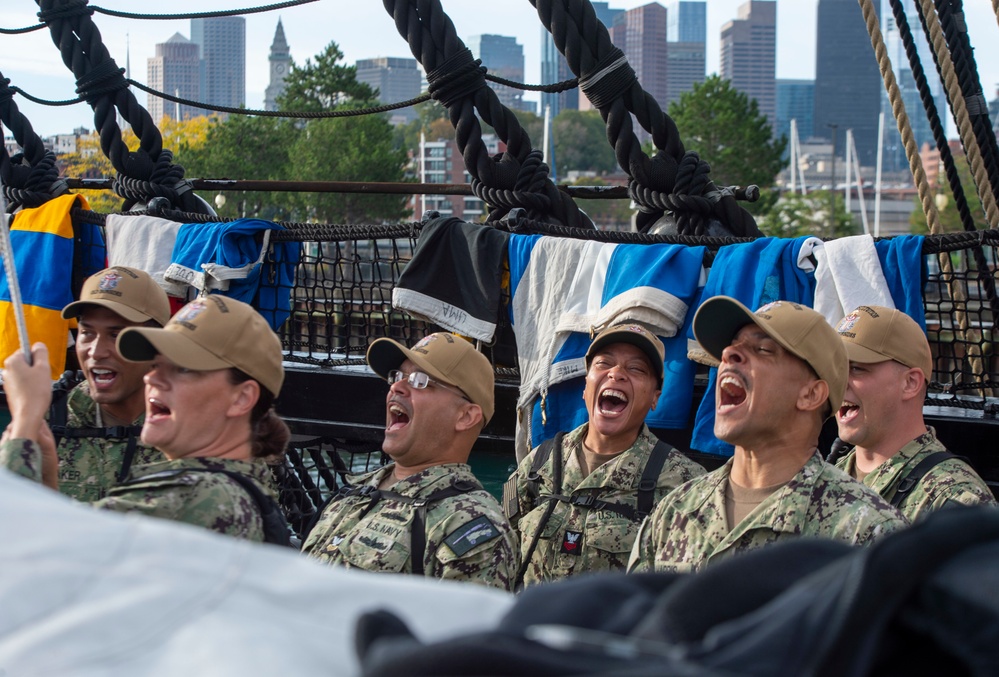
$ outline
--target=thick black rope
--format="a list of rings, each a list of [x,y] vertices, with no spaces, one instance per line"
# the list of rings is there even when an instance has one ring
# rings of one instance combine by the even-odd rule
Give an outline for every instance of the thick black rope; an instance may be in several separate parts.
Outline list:
[[[891,8],[910,66],[937,148],[944,166],[946,175],[963,228],[967,231],[977,231],[974,218],[967,201],[956,164],[948,142],[944,128],[938,113],[933,95],[929,87],[905,11],[900,0],[890,0]],[[995,282],[983,251],[979,246],[971,250],[977,267],[978,279],[986,295],[993,317],[993,328],[999,327],[999,299],[996,294]]]
[[[53,41],[60,50],[63,61],[77,79],[77,92],[94,110],[95,127],[99,130],[101,148],[116,170],[115,192],[124,198],[124,209],[146,202],[153,197],[165,197],[175,206],[191,212],[202,211],[204,207],[185,180],[183,167],[172,163],[172,153],[162,147],[162,137],[151,117],[128,88],[123,69],[118,68],[102,41],[101,34],[91,19],[92,9],[87,6],[87,0],[36,0],[40,8],[39,18],[49,27]],[[131,126],[140,141],[139,149],[131,153],[123,140],[116,118],[118,112]]]
[[[709,168],[697,156],[686,152],[675,124],[651,95],[642,88],[621,50],[613,45],[606,28],[596,17],[593,7],[588,0],[531,0],[542,22],[575,75],[588,99],[598,108],[607,127],[608,140],[614,148],[618,163],[631,177],[630,194],[639,206],[639,227],[646,231],[668,211],[673,214],[680,234],[705,234],[711,219],[720,222],[727,231],[739,236],[761,236],[752,216],[737,204],[734,195],[723,193],[705,176]],[[650,159],[642,150],[632,126],[632,113],[643,128],[650,132],[658,152]],[[676,192],[678,183],[691,192],[684,194]]]
[[[9,85],[9,80],[0,73],[0,122],[10,130],[18,144],[23,150],[12,158],[8,154],[5,147],[0,153],[0,175],[8,213],[20,207],[37,207],[54,197],[68,193],[67,181],[60,179],[54,153],[46,148],[28,120],[19,110],[13,99],[13,93]]]
[[[495,222],[516,206],[526,208],[532,218],[553,219],[569,226],[593,227],[568,195],[560,192],[551,181],[547,165],[540,161],[540,153],[532,150],[530,139],[511,110],[502,105],[495,93],[486,83],[484,70],[459,38],[450,19],[437,0],[382,0],[387,12],[393,17],[397,30],[407,41],[413,54],[426,70],[431,96],[448,108],[449,118],[456,131],[456,142],[462,154],[475,194],[492,207],[489,220]],[[506,151],[494,158],[490,156],[482,139],[482,132],[476,111],[507,145]]]
[[[980,148],[993,193],[999,201],[999,149],[988,113],[988,107],[981,85],[964,17],[962,0],[935,0],[935,4],[942,29],[953,60],[960,86],[966,102],[973,129]]]

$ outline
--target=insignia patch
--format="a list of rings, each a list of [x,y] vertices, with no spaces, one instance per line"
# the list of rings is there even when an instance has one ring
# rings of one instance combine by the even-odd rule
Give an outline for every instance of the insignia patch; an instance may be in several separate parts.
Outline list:
[[[577,556],[580,554],[582,541],[582,532],[576,531],[566,530],[564,538],[561,547],[561,553]]]
[[[438,338],[437,334],[431,334],[426,336],[419,341],[413,346],[413,350],[416,350],[424,348]]]
[[[500,531],[486,516],[482,516],[463,525],[456,529],[444,539],[444,543],[453,551],[455,555],[460,557],[475,547],[500,536]]]
[[[642,327],[637,325],[630,325],[626,328],[630,331],[642,334],[646,334],[646,330]]]
[[[191,322],[205,310],[206,306],[203,301],[197,300],[188,304],[177,313],[174,319],[179,322]]]
[[[836,328],[837,332],[842,333],[851,331],[859,319],[859,314],[855,311],[854,311],[844,317],[839,323]]]
[[[331,541],[331,546],[333,547],[337,547],[344,540],[344,536],[334,536]]]
[[[101,278],[98,288],[101,291],[109,291],[116,288],[120,279],[122,279],[122,276],[114,272],[109,272]]]

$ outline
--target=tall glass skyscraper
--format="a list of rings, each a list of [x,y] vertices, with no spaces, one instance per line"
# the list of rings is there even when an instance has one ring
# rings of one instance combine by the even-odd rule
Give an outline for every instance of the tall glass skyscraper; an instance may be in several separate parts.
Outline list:
[[[814,136],[831,140],[833,135],[832,125],[836,125],[836,154],[842,158],[845,154],[846,129],[852,129],[861,165],[873,166],[876,160],[878,119],[881,108],[882,79],[867,30],[859,12],[856,0],[818,0],[814,124]]]
[[[238,107],[245,104],[246,23],[244,17],[218,17],[191,20],[191,41],[200,46],[201,62],[200,66],[201,98],[207,103],[230,107]]]
[[[691,90],[694,85],[704,80],[706,68],[706,3],[702,1],[680,0],[672,0],[666,4],[667,12],[667,74],[666,105],[678,100],[682,94]]]

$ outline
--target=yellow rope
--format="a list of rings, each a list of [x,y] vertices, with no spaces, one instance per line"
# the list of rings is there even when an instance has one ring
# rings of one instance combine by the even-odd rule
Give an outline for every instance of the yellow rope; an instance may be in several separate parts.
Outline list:
[[[939,217],[900,92],[889,59],[875,9],[871,0],[858,0],[861,8],[902,140],[917,189],[919,197],[931,234],[943,233]],[[943,251],[938,257],[942,279],[946,280],[951,298],[955,304],[954,317],[957,327],[957,338],[968,346],[972,372],[980,382],[984,377],[984,362],[982,358],[982,337],[980,331],[972,329],[965,310],[968,296],[965,284],[954,276],[950,255]],[[979,390],[979,394],[986,395],[986,390]],[[957,305],[964,309],[957,311]],[[964,97],[959,97],[962,104]]]
[[[932,0],[920,0],[933,49],[936,54],[943,77],[943,81],[954,109],[955,117],[979,196],[985,209],[987,221],[990,228],[999,227],[999,211],[977,139],[973,127],[952,59]]]

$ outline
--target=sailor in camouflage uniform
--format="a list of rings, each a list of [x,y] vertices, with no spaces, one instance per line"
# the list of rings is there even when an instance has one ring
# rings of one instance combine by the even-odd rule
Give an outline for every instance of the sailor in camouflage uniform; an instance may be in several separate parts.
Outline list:
[[[663,383],[664,347],[660,340],[640,324],[625,324],[608,327],[593,340],[585,358],[587,370],[583,396],[589,421],[572,431],[538,446],[523,460],[504,488],[504,507],[520,538],[524,585],[557,580],[585,572],[624,570],[641,522],[656,503],[677,486],[705,472],[703,468],[656,438],[643,421],[659,399]]]
[[[264,458],[284,450],[289,431],[271,407],[284,379],[280,342],[265,320],[247,304],[215,294],[187,304],[162,328],[128,328],[120,334],[117,346],[124,359],[145,362],[150,366],[145,378],[147,407],[142,442],[160,450],[168,460],[133,467],[127,479],[92,505],[101,509],[138,513],[192,524],[225,534],[256,541],[264,540],[264,523],[258,495],[275,500]],[[28,367],[20,351],[6,360],[5,384],[13,419],[0,451],[0,464],[30,479],[43,479],[44,461],[55,455],[51,436],[42,421],[49,391],[47,356],[43,343],[33,348],[34,366]]]
[[[899,310],[876,306],[861,306],[846,316],[837,327],[850,359],[850,372],[843,404],[837,412],[838,435],[847,446],[834,461],[838,467],[864,483],[894,505],[912,522],[933,510],[952,504],[996,503],[993,494],[979,475],[963,460],[949,453],[924,422],[922,408],[932,371],[932,355],[925,334],[916,322]]]
[[[66,306],[61,313],[65,319],[77,319],[79,327],[75,345],[78,362],[86,380],[71,390],[63,403],[57,402],[52,423],[57,427],[60,492],[80,501],[93,502],[105,496],[111,487],[125,478],[133,464],[144,464],[163,460],[162,453],[138,441],[145,410],[143,377],[149,365],[125,361],[117,351],[116,338],[125,328],[133,326],[163,326],[170,318],[169,300],[163,290],[145,271],[116,265],[86,279],[79,300]],[[64,414],[66,421],[55,421]]]
[[[736,446],[734,456],[721,468],[682,485],[664,499],[642,526],[629,560],[629,571],[681,572],[700,569],[712,562],[785,539],[806,536],[829,538],[861,546],[908,524],[902,515],[867,487],[822,460],[816,446],[823,421],[841,406],[849,362],[840,337],[819,313],[798,304],[781,301],[765,305],[754,314],[735,299],[719,296],[704,302],[692,322],[696,338],[706,352],[720,361],[716,392],[715,436]]]
[[[371,368],[390,383],[386,404],[386,427],[383,450],[394,462],[374,472],[350,478],[350,485],[333,496],[303,544],[304,553],[326,563],[378,572],[419,574],[449,580],[468,581],[511,590],[518,564],[516,538],[495,499],[482,488],[466,463],[473,445],[494,411],[493,372],[489,361],[466,340],[448,333],[435,333],[421,340],[411,350],[390,339],[379,339],[370,346],[367,357]]]

